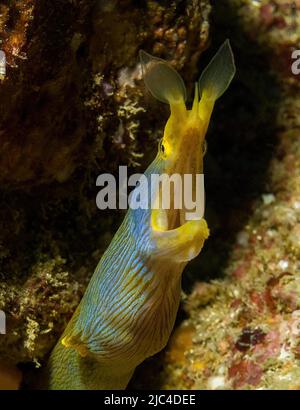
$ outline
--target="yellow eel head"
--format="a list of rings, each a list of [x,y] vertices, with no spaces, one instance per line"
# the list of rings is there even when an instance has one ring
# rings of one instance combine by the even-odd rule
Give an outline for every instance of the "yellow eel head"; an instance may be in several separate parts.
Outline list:
[[[186,91],[184,83],[180,75],[165,61],[141,51],[140,54],[144,81],[148,89],[155,98],[165,103],[169,104],[171,113],[164,130],[164,134],[159,146],[159,151],[155,163],[159,165],[159,172],[171,176],[178,173],[181,177],[187,174],[191,174],[193,179],[192,188],[192,196],[195,203],[202,202],[200,208],[204,210],[204,186],[198,199],[195,190],[200,181],[196,179],[196,175],[203,174],[203,158],[206,148],[205,137],[215,102],[225,91],[229,85],[235,73],[235,66],[232,51],[228,40],[226,40],[203,72],[199,80],[195,85],[194,101],[190,110],[186,108]],[[170,249],[173,242],[176,249],[176,258],[181,262],[190,260],[199,253],[204,241],[208,235],[208,229],[203,214],[195,218],[188,218],[183,198],[180,209],[176,207],[174,201],[169,209],[164,209],[160,206],[151,211],[151,223],[154,237],[160,243],[158,249]],[[156,195],[156,200],[161,202],[162,192],[161,189]],[[179,251],[180,245],[182,243],[182,251]],[[184,196],[183,191],[179,195]]]

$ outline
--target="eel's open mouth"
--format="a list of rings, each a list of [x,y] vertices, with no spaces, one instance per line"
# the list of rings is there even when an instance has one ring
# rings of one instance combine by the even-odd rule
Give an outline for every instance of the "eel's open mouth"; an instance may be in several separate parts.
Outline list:
[[[186,222],[194,220],[199,220],[203,218],[205,209],[205,200],[204,177],[203,173],[195,176],[190,174],[185,178],[179,178],[181,177],[178,173],[178,178],[174,179],[175,183],[170,183],[168,187],[162,183],[159,190],[159,200],[154,202],[151,214],[151,224],[154,231],[164,232],[176,229],[184,225]]]

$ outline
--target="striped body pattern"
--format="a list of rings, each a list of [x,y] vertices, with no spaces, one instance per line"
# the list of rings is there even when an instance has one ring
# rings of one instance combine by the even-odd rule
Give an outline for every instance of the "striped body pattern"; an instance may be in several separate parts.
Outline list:
[[[158,99],[169,104],[171,113],[156,157],[145,172],[148,184],[147,192],[151,192],[147,209],[129,209],[122,223],[98,265],[79,305],[52,353],[42,378],[41,385],[51,389],[125,389],[137,365],[160,350],[166,345],[173,327],[180,301],[181,275],[186,264],[199,254],[209,233],[204,217],[192,220],[187,219],[185,209],[179,209],[171,203],[170,209],[159,208],[151,209],[151,205],[162,195],[162,185],[152,188],[151,175],[195,174],[203,172],[203,159],[206,133],[215,100],[225,91],[234,73],[233,59],[229,43],[225,42],[196,85],[194,102],[191,110],[186,109],[185,101],[186,93],[182,79],[176,71],[164,61],[142,52],[141,58],[145,83],[152,94]],[[202,95],[199,101],[199,89]],[[204,196],[199,200],[204,202]]]
[[[166,344],[174,324],[180,300],[180,282],[184,263],[173,263],[164,255],[160,258],[155,251],[155,241],[151,236],[150,224],[151,210],[142,210],[129,210],[123,222],[97,267],[84,296],[74,315],[61,338],[62,343],[58,343],[50,358],[48,370],[55,373],[55,377],[48,373],[48,378],[52,382],[48,387],[55,389],[61,388],[61,380],[66,381],[69,375],[68,388],[99,388],[99,384],[94,385],[94,379],[88,377],[82,382],[80,377],[74,378],[69,372],[68,366],[61,366],[62,354],[74,356],[78,374],[86,374],[82,371],[90,361],[99,363],[99,375],[97,379],[101,381],[100,388],[125,388],[136,366],[146,358],[160,351]],[[117,380],[126,369],[123,380]],[[153,170],[152,166],[148,173],[150,175]],[[55,369],[58,363],[60,369]],[[111,380],[115,381],[111,387]]]

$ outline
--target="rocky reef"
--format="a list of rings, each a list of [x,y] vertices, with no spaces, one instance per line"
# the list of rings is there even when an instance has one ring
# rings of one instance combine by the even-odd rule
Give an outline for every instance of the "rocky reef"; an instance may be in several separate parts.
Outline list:
[[[189,266],[186,273],[190,280],[186,287],[188,294],[183,297],[182,312],[178,325],[165,352],[140,367],[134,388],[217,389],[299,389],[300,363],[300,126],[300,77],[292,74],[292,52],[300,46],[300,2],[280,0],[228,0],[213,4],[212,23],[212,37],[215,42],[226,33],[230,36],[236,56],[238,72],[235,84],[214,115],[215,122],[208,135],[209,155],[206,166],[207,180],[207,216],[212,232],[205,251],[193,267]],[[214,178],[218,178],[221,189],[216,192]],[[224,152],[220,157],[219,144]]]

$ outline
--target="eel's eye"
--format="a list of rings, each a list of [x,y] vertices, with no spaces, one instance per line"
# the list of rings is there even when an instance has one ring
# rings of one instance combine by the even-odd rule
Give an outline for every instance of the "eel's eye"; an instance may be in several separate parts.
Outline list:
[[[166,151],[165,148],[165,147],[161,139],[159,142],[159,152],[163,154],[164,156]]]

